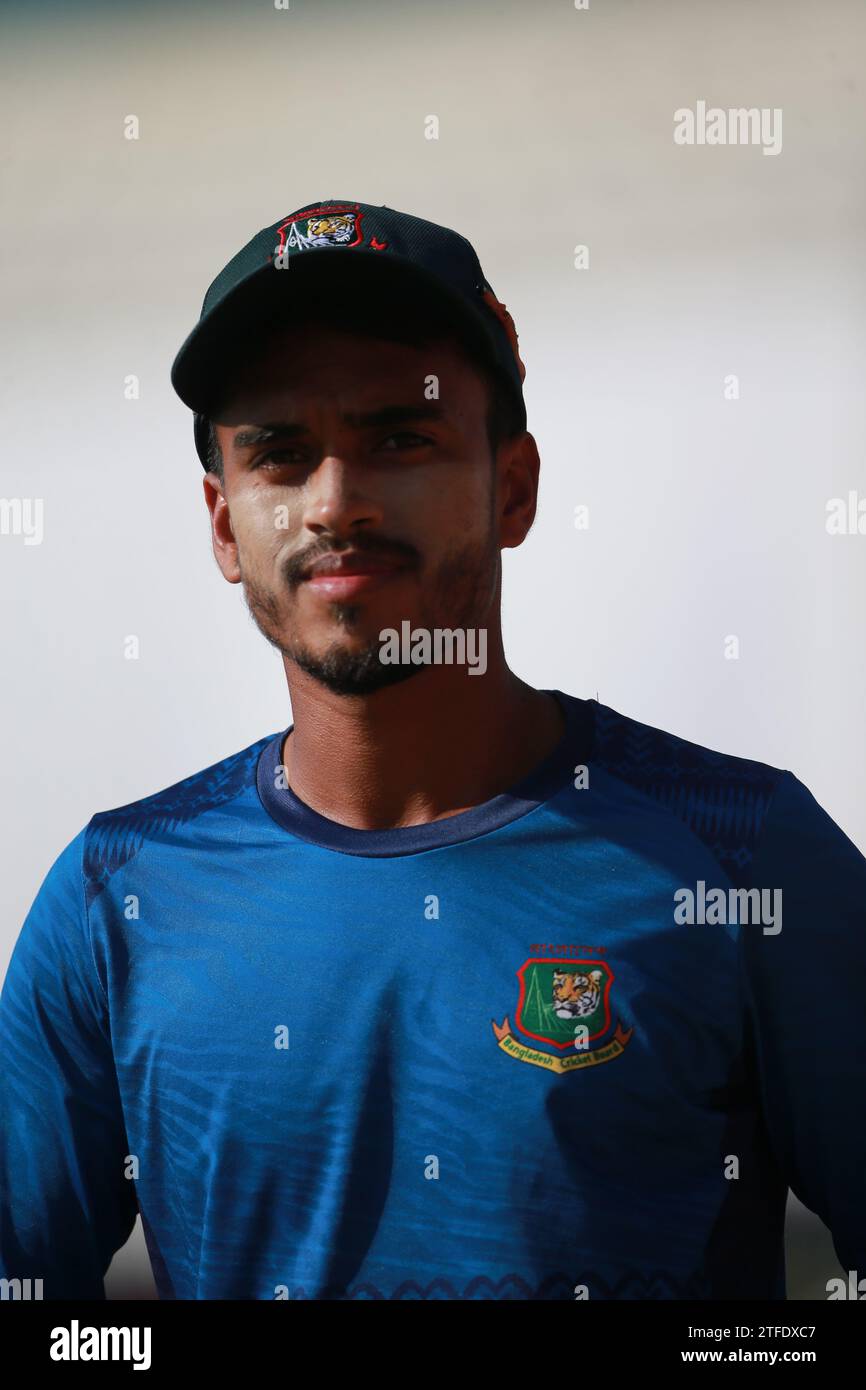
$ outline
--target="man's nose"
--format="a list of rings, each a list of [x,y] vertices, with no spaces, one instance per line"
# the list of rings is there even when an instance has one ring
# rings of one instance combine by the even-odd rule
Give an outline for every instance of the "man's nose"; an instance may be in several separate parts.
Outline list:
[[[363,524],[380,525],[383,519],[382,505],[371,497],[365,488],[363,471],[344,458],[332,454],[323,458],[308,480],[303,516],[304,525],[311,531],[346,531]]]

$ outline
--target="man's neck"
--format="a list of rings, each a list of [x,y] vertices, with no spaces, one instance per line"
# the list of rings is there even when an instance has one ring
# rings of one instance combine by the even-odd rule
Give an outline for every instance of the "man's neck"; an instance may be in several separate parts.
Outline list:
[[[282,756],[289,785],[301,801],[320,814],[351,828],[375,830],[422,824],[456,814],[486,801],[522,780],[557,746],[565,730],[564,715],[555,699],[518,679],[503,663],[478,677],[461,667],[430,666],[402,682],[363,697],[338,696],[287,662],[294,723],[292,733],[283,741]]]

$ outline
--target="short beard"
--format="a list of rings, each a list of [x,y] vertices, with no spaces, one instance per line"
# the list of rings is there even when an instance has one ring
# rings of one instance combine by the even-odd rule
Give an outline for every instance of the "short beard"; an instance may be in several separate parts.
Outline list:
[[[380,655],[382,642],[378,635],[359,650],[348,650],[335,641],[319,655],[302,644],[288,641],[285,636],[285,623],[276,595],[242,573],[242,584],[249,612],[262,634],[286,658],[328,689],[339,695],[368,695],[418,675],[426,666],[409,662],[383,663]],[[430,598],[417,625],[431,630],[436,627],[460,629],[482,626],[491,608],[499,574],[499,552],[492,524],[487,545],[482,551],[476,545],[453,552],[440,566],[433,579]],[[330,605],[331,617],[350,633],[355,628],[363,610],[359,605],[336,603]]]
[[[332,692],[341,695],[369,695],[382,688],[402,682],[417,674],[421,667],[406,663],[383,664],[379,654],[381,645],[378,640],[360,650],[348,651],[335,642],[321,655],[315,655],[305,647],[284,648],[284,653],[301,669]]]

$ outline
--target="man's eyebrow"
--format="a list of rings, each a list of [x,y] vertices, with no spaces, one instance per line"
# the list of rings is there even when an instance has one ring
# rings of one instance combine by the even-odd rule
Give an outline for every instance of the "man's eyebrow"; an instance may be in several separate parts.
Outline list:
[[[417,421],[444,419],[445,413],[441,406],[432,401],[403,405],[397,404],[386,406],[374,411],[361,413],[347,413],[342,416],[343,422],[354,428],[379,428]],[[297,438],[307,433],[305,426],[290,422],[273,422],[258,427],[241,429],[234,435],[232,443],[235,449],[241,450],[272,441],[276,438]]]
[[[305,432],[302,426],[285,422],[276,422],[253,428],[239,430],[234,436],[232,442],[234,448],[240,450],[268,442],[276,437],[292,438],[300,436]]]
[[[436,420],[445,418],[445,413],[441,406],[432,401],[425,401],[405,405],[397,404],[386,406],[374,411],[358,414],[347,413],[342,417],[345,423],[353,427],[382,427],[419,420]]]

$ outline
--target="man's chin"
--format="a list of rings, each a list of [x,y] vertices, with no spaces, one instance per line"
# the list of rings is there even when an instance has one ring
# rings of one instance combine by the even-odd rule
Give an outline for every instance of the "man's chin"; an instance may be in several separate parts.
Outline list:
[[[424,667],[413,663],[384,663],[380,656],[380,644],[377,640],[376,645],[357,650],[334,644],[322,653],[315,653],[305,648],[299,648],[286,652],[286,656],[307,674],[334,693],[345,695],[369,695],[380,689],[400,683],[416,675]]]

